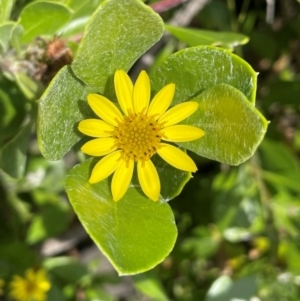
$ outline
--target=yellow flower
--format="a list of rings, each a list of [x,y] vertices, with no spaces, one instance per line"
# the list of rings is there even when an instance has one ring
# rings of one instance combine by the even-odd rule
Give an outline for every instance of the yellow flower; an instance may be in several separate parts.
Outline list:
[[[3,289],[5,285],[5,281],[4,280],[0,278],[0,296],[3,295],[4,291]]]
[[[123,197],[129,186],[131,181],[135,162],[137,162],[137,173],[141,188],[148,197],[154,201],[158,200],[160,192],[160,180],[155,167],[150,158],[156,153],[169,164],[183,171],[195,172],[197,168],[194,162],[187,154],[171,144],[161,142],[161,140],[173,142],[185,142],[197,139],[204,135],[204,131],[196,127],[187,125],[176,125],[195,112],[199,103],[190,101],[176,105],[167,111],[172,101],[175,91],[175,84],[171,83],[161,89],[150,103],[150,81],[146,71],[141,72],[134,86],[129,77],[123,70],[117,70],[114,77],[114,82],[117,98],[124,115],[120,111],[115,104],[103,96],[96,94],[88,94],[88,102],[93,111],[103,120],[89,119],[81,121],[78,128],[84,134],[96,138],[84,144],[81,149],[83,153],[93,156],[105,156],[97,163],[92,172],[89,183],[97,183],[114,173],[111,185],[113,200],[118,201]]]
[[[24,278],[20,276],[15,275],[10,283],[11,290],[10,291],[10,295],[14,300],[21,301],[44,301],[46,298],[46,293],[50,288],[51,285],[46,276],[45,270],[41,269],[37,270],[32,269],[28,269],[25,274]]]

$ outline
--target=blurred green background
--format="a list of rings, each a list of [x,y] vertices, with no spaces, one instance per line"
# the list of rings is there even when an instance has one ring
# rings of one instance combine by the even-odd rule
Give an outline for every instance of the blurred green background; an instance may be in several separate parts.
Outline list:
[[[154,6],[166,23],[202,30],[223,31],[243,34],[249,37],[249,43],[234,48],[234,52],[244,58],[258,73],[257,108],[271,121],[265,139],[253,157],[239,167],[231,167],[191,154],[198,167],[198,171],[185,187],[182,194],[169,203],[174,212],[179,234],[174,250],[164,262],[149,272],[131,277],[119,277],[82,228],[70,206],[64,190],[64,177],[69,169],[83,158],[76,147],[60,161],[50,162],[42,157],[37,146],[35,123],[36,117],[36,101],[59,69],[72,61],[87,20],[102,1],[92,0],[54,1],[67,4],[73,11],[63,29],[57,29],[56,37],[44,38],[36,36],[20,43],[18,39],[20,28],[14,23],[28,4],[35,1],[19,0],[13,1],[1,0],[0,10],[0,151],[0,276],[5,282],[0,289],[0,300],[8,300],[9,283],[13,275],[23,275],[25,270],[31,267],[44,267],[52,286],[47,296],[48,301],[81,300],[131,300],[227,301],[231,300],[270,301],[296,301],[300,300],[300,114],[300,2],[295,0],[266,1],[262,0],[237,0],[187,1],[172,8],[168,5],[179,1],[162,1],[166,10],[161,12],[159,6]],[[188,46],[186,34],[177,38],[167,34],[135,64],[129,74],[135,79],[141,69],[146,69],[150,72],[171,53]],[[11,42],[7,40],[8,31],[12,33]],[[158,1],[145,1],[150,5]]]

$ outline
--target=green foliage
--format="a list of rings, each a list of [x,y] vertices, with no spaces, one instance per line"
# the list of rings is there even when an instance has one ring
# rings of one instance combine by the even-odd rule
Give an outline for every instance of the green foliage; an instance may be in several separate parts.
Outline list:
[[[67,227],[68,223],[68,215],[69,217],[68,207],[62,203],[58,200],[57,204],[53,203],[44,204],[41,208],[41,212],[35,215],[28,230],[27,235],[27,242],[30,244],[34,244],[47,238],[52,237],[58,235],[64,231]],[[57,224],[57,220],[60,220],[61,222]]]
[[[3,147],[0,157],[0,166],[5,172],[11,176],[16,178],[20,178],[24,174],[26,161],[27,157],[26,155],[29,138],[31,131],[32,125],[33,124],[29,123],[22,128],[21,128],[18,134],[10,141]]]
[[[10,38],[12,33],[12,31],[16,23],[14,22],[7,22],[5,23],[0,25],[0,52],[5,52],[8,50]]]
[[[189,28],[185,28],[173,26],[166,24],[165,26],[168,31],[173,35],[180,40],[184,42],[189,46],[194,47],[192,46],[207,45],[222,46],[225,48],[232,48],[238,45],[242,45],[246,44],[249,40],[247,36],[240,34],[229,32],[217,32],[206,30],[198,30]]]
[[[240,91],[226,84],[221,84],[205,91],[194,99],[199,103],[199,110],[187,120],[187,123],[201,128],[205,131],[205,135],[202,139],[180,144],[184,147],[202,156],[224,163],[232,165],[238,165],[249,159],[263,138],[267,128],[267,122],[263,116],[259,113]]]
[[[22,37],[22,42],[27,42],[32,41],[36,37],[42,35],[53,35],[63,26],[70,20],[72,12],[69,8],[64,5],[60,3],[51,2],[43,1],[37,1],[39,2],[34,2],[25,7],[20,16],[20,23],[24,29],[24,33]]]
[[[256,287],[256,276],[251,276],[237,281],[233,281],[227,276],[221,276],[213,283],[207,294],[205,301],[225,301],[235,299],[246,301],[255,293]]]
[[[219,84],[227,84],[232,86],[241,91],[253,104],[255,103],[256,83],[257,74],[253,70],[249,64],[237,56],[224,49],[208,46],[202,46],[184,49],[170,56],[153,72],[152,81],[154,91],[158,91],[168,83],[172,82],[176,84],[176,93],[173,102],[173,104],[193,99],[197,95],[209,88]]]
[[[83,85],[72,73],[71,69],[68,67],[64,67],[50,84],[38,103],[39,107],[38,132],[39,145],[42,153],[47,159],[54,160],[60,160],[66,152],[70,150],[73,145],[80,140],[81,136],[76,127],[79,121],[87,117],[88,107],[87,109],[86,99],[87,93]]]
[[[2,0],[0,4],[0,25],[8,20],[9,20],[11,12],[13,8],[14,2],[16,1],[12,0]]]
[[[108,179],[94,185],[89,184],[87,181],[91,168],[91,159],[87,161],[73,168],[67,177],[66,184],[66,189],[71,202],[81,221],[86,230],[95,241],[101,250],[109,259],[120,275],[133,274],[140,273],[153,267],[163,260],[167,256],[174,245],[177,235],[177,231],[172,212],[168,204],[156,202],[150,202],[141,192],[134,188],[130,188],[121,202],[115,203],[112,199]]]
[[[76,260],[69,257],[57,257],[53,258],[50,258],[44,261],[44,267],[54,276],[59,279],[68,283],[74,283],[78,281],[84,276],[87,274],[87,269]]]
[[[165,292],[161,283],[157,277],[148,273],[149,274],[145,274],[137,275],[133,278],[134,280],[135,287],[145,295],[149,297],[154,300],[168,301],[168,298]]]
[[[113,75],[117,69],[128,71],[135,61],[156,42],[161,38],[164,29],[162,21],[153,11],[138,1],[134,0],[113,0],[104,2],[93,15],[86,28],[85,33],[78,50],[76,58],[72,65],[75,75],[90,86],[96,88],[101,93],[105,94],[110,99],[114,96]]]
[[[60,71],[44,93],[39,103],[38,134],[40,147],[44,156],[49,159],[60,159],[81,138],[76,127],[78,122],[89,115],[84,113],[86,105],[86,89],[80,80],[102,93],[110,99],[114,99],[113,76],[116,69],[128,70],[137,58],[159,39],[162,33],[162,23],[159,17],[137,0],[125,0],[122,7],[114,0],[103,3],[93,15],[87,26],[75,59],[70,68],[66,67]],[[176,103],[191,99],[199,101],[199,110],[188,122],[206,130],[205,139],[181,145],[198,154],[226,163],[236,165],[241,163],[251,156],[262,139],[266,129],[266,122],[247,99],[248,96],[254,104],[256,87],[256,74],[246,62],[229,52],[213,47],[200,47],[184,50],[168,58],[154,74],[154,90],[158,90],[170,82],[174,82],[177,89],[174,102]],[[92,222],[95,217],[90,215],[90,208],[96,205],[91,203],[87,206],[77,206],[84,200],[91,202],[92,195],[111,203],[111,196],[106,194],[104,185],[90,195],[88,192],[71,194],[75,187],[86,186],[90,174],[86,171],[86,179],[71,185],[67,182],[66,187],[75,210],[88,232],[112,262],[120,274],[130,274],[147,270],[162,260],[171,251],[174,236],[169,244],[168,231],[161,231],[160,236],[164,246],[160,252],[151,252],[152,238],[148,240],[149,245],[143,247],[149,249],[141,263],[130,263],[131,258],[140,257],[124,251],[128,244],[138,246],[138,241],[129,242],[125,232],[133,232],[140,224],[139,220],[132,220],[133,226],[125,222],[123,230],[113,235],[114,244],[109,237],[94,235],[107,229],[107,222],[100,224]],[[162,197],[168,200],[177,195],[190,177],[185,173],[167,168],[158,168],[159,174],[164,187]],[[126,199],[133,201],[138,201],[139,185],[135,185],[136,194],[132,194],[129,190],[120,204],[124,204]],[[149,235],[153,235],[154,231],[139,226],[143,233],[150,232]],[[76,172],[77,177],[89,167],[85,167]],[[106,203],[99,203],[99,210],[104,210]],[[142,217],[144,213],[135,208],[138,215]],[[91,191],[97,185],[88,186]],[[242,91],[246,96],[234,88],[232,86]],[[206,70],[206,74],[197,70]],[[126,212],[124,218],[130,218]],[[117,210],[122,205],[116,204]],[[124,21],[120,23],[121,14]],[[225,127],[230,123],[231,127]]]
[[[168,25],[181,23],[178,17],[189,5],[180,5],[157,15],[151,7],[157,0],[72,0],[28,1],[2,0],[0,4],[0,251],[0,300],[9,298],[10,284],[15,274],[22,278],[28,268],[45,269],[51,286],[46,301],[100,300],[109,301],[129,300],[224,301],[230,300],[298,301],[300,297],[299,199],[300,195],[299,42],[300,6],[296,0],[275,7],[276,19],[273,24],[265,24],[266,10],[258,1],[232,1],[214,0],[202,7],[186,27]],[[199,105],[198,110],[182,123],[197,126],[205,131],[205,136],[199,140],[177,144],[196,162],[198,172],[193,174],[176,169],[155,155],[151,158],[159,174],[161,189],[159,202],[152,202],[143,194],[135,170],[129,190],[119,202],[113,202],[111,194],[111,176],[95,185],[88,182],[93,167],[101,158],[88,159],[78,150],[88,139],[78,132],[78,123],[83,119],[96,117],[86,102],[88,93],[99,93],[116,103],[113,76],[117,69],[124,69],[134,81],[141,69],[148,69],[151,80],[151,98],[168,83],[175,83],[176,89],[171,107],[186,101],[196,101]],[[143,273],[130,277],[118,277],[137,273]],[[165,28],[170,34],[163,36]]]

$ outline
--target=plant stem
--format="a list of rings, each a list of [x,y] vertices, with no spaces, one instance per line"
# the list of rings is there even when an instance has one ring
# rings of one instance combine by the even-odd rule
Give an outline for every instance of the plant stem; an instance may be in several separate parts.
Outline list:
[[[166,11],[183,3],[189,0],[162,0],[155,3],[149,5],[155,12],[160,13]]]

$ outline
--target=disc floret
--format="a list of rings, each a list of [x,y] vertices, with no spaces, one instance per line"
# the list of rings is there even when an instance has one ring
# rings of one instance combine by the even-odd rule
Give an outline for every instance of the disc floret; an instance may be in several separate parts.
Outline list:
[[[161,138],[165,137],[162,130],[163,126],[157,122],[153,116],[148,116],[142,112],[143,113],[134,114],[130,113],[129,115],[125,117],[123,121],[119,123],[118,127],[116,127],[112,135],[115,141],[115,146],[121,150],[121,158],[126,161],[130,160],[134,160],[136,162],[141,161],[143,162],[149,160],[156,152],[160,147]]]

